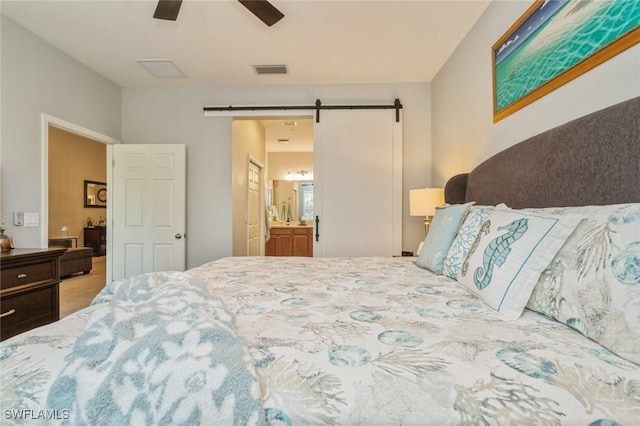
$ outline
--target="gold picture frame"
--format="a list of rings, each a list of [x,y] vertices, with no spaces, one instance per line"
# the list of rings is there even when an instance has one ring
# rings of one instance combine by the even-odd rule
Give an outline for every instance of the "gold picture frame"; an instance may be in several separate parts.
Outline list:
[[[618,54],[640,42],[640,2],[634,1],[602,2],[586,2],[578,0],[536,0],[492,47],[493,115],[494,123],[514,113]]]

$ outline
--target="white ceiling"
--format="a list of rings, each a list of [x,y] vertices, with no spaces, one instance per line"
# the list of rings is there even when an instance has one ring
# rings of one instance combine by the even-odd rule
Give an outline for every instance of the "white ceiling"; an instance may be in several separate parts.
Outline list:
[[[271,119],[259,120],[265,129],[265,143],[267,152],[313,152],[313,118],[295,118]],[[288,143],[282,143],[278,140],[288,140]]]
[[[412,0],[345,0],[341,1],[313,0],[270,0],[286,16],[272,27],[266,26],[235,0],[184,0],[177,22],[152,19],[156,0],[73,0],[15,1],[1,0],[2,13],[122,87],[330,83],[430,82],[490,2],[486,0]],[[159,79],[153,76],[134,60],[141,59],[170,59],[186,74],[187,78]],[[289,75],[257,75],[251,66],[255,64],[286,64],[289,70]]]

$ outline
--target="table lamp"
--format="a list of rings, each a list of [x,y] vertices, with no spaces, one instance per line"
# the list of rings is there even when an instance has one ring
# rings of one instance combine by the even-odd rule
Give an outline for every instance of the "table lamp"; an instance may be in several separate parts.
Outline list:
[[[410,216],[425,216],[425,233],[427,233],[436,208],[444,203],[444,188],[424,188],[420,189],[410,190],[410,198],[409,202],[410,206]]]

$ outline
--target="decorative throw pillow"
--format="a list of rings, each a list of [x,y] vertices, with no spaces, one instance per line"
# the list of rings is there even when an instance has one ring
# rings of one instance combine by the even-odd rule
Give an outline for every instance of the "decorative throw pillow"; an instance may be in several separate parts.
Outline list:
[[[441,273],[444,260],[451,244],[456,235],[460,226],[473,203],[465,203],[467,204],[449,205],[436,208],[436,210],[423,245],[420,250],[416,264],[419,266],[428,269],[437,274]]]
[[[640,203],[599,206],[570,207],[551,209],[539,209],[535,211],[551,211],[560,215],[578,215],[584,218],[541,276],[527,307],[569,325],[624,359],[640,364]]]
[[[511,320],[519,318],[541,273],[545,269],[581,219],[568,216],[562,218],[555,216],[500,208],[496,208],[482,224],[458,275],[458,282],[482,298],[488,306],[494,310],[504,319]]]
[[[447,276],[453,279],[457,279],[463,262],[466,258],[473,243],[482,225],[490,214],[494,211],[494,206],[472,206],[469,213],[466,217],[447,253],[443,265],[442,273]]]

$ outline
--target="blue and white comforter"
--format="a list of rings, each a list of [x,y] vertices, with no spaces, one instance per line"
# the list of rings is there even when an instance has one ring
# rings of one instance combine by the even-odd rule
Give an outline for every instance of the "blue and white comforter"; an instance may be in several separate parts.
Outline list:
[[[86,325],[82,328],[72,320],[44,327],[35,332],[12,339],[2,345],[2,403],[4,419],[19,422],[52,418],[64,424],[85,425],[126,424],[145,425],[208,424],[212,419],[228,425],[263,424],[263,414],[257,380],[242,339],[236,335],[232,317],[219,299],[211,296],[203,282],[185,274],[173,272],[144,275],[115,283],[101,292],[94,305],[77,317],[86,319]],[[56,354],[51,361],[46,360],[52,352]],[[72,323],[69,332],[63,326]]]
[[[102,409],[102,397],[113,400],[103,424],[244,424],[263,421],[275,425],[420,425],[497,424],[640,425],[640,367],[613,354],[571,328],[528,310],[518,321],[503,322],[476,297],[448,278],[433,275],[404,258],[311,259],[307,258],[244,258],[223,259],[183,273],[145,275],[146,283],[137,287],[117,283],[98,297],[97,304],[62,320],[1,343],[2,409],[68,410],[70,424],[94,424],[90,416]],[[93,354],[92,346],[108,348],[129,361],[108,363]],[[240,377],[235,390],[218,391],[217,383]],[[234,373],[216,376],[229,357],[237,361],[227,368]],[[151,324],[166,320],[165,332],[154,333]],[[146,321],[148,304],[161,311]],[[230,356],[223,347],[210,342],[223,340],[231,345]],[[126,304],[139,304],[132,312],[119,311]],[[256,406],[258,378],[262,408]],[[137,319],[127,327],[127,315]],[[235,404],[227,403],[229,391]],[[244,340],[245,349],[234,346]],[[147,336],[157,339],[143,344]]]

